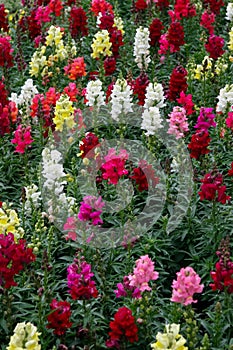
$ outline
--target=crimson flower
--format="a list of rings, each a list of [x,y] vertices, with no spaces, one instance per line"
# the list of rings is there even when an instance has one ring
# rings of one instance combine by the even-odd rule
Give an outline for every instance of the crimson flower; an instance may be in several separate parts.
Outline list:
[[[194,108],[194,103],[192,101],[192,96],[191,94],[185,95],[185,94],[182,90],[180,93],[180,96],[176,101],[182,105],[186,111],[186,115],[190,115],[194,113],[193,106]]]
[[[14,280],[15,275],[17,275],[20,271],[24,269],[24,266],[29,264],[35,260],[35,256],[32,248],[26,248],[26,240],[20,239],[18,243],[15,242],[14,237],[15,236],[11,233],[6,234],[8,235],[0,234],[0,286],[7,289],[13,286],[17,286],[17,284]]]
[[[141,192],[145,190],[148,190],[148,181],[151,180],[152,182],[152,186],[155,187],[159,182],[159,181],[158,177],[155,176],[155,172],[151,165],[148,164],[145,160],[141,160],[139,163],[139,167],[133,169],[133,175],[129,176],[131,179],[135,180],[135,181],[138,186],[138,190]]]
[[[223,0],[204,0],[204,4],[207,9],[209,7],[212,12],[217,15],[218,14],[220,13],[220,10],[223,5],[224,7],[224,3]]]
[[[184,40],[184,33],[183,26],[179,23],[181,22],[175,21],[177,22],[172,22],[169,28],[167,33],[167,37],[166,37],[168,41],[170,46],[170,50],[172,53],[176,52],[180,50],[180,46],[184,45],[185,41]]]
[[[109,347],[114,347],[110,344],[114,344],[114,346],[116,346],[115,344],[119,344],[120,341],[124,339],[128,340],[129,342],[133,343],[138,341],[138,328],[135,322],[135,319],[132,314],[132,311],[126,307],[122,307],[115,313],[114,318],[114,320],[110,322],[110,324],[111,332],[109,332],[110,340],[106,342],[106,346]]]
[[[231,164],[231,168],[232,169],[228,170],[228,176],[233,176],[233,161]]]
[[[206,44],[205,45],[206,50],[209,54],[210,58],[212,58],[216,60],[221,56],[222,56],[225,51],[223,49],[224,43],[224,39],[221,37],[213,34],[211,35],[210,35]]]
[[[117,58],[119,55],[119,47],[124,45],[123,40],[123,38],[121,30],[118,30],[117,27],[113,27],[110,33],[110,41],[112,45],[111,48],[112,53],[115,58]]]
[[[114,15],[110,13],[103,13],[100,19],[100,21],[99,28],[103,30],[104,29],[108,30],[110,33],[112,29],[114,24]]]
[[[11,46],[10,41],[11,37],[7,36],[4,37],[0,35],[0,66],[3,67],[9,68],[13,66],[14,65],[13,61],[13,57],[12,54],[13,50]]]
[[[191,151],[190,155],[191,157],[192,158],[199,159],[200,156],[204,154],[208,154],[210,151],[208,148],[209,145],[211,140],[209,136],[209,135],[208,131],[204,130],[199,130],[194,134],[192,136],[191,141],[188,145],[188,147]]]
[[[71,314],[70,307],[70,303],[66,301],[58,301],[55,299],[53,299],[50,305],[50,307],[53,312],[49,315],[48,315],[47,319],[49,323],[46,327],[50,329],[50,328],[54,329],[53,332],[56,335],[60,336],[64,334],[65,334],[66,330],[70,328],[72,324],[69,319],[70,319]]]
[[[223,181],[223,177],[220,173],[212,171],[211,173],[207,173],[201,181],[202,183],[201,187],[201,191],[199,193],[201,201],[202,200],[216,201],[226,205],[226,200],[230,200],[231,197],[226,195],[225,190],[226,192],[226,186],[222,185]]]
[[[8,20],[7,16],[7,12],[6,12],[4,4],[0,4],[0,29],[3,29],[3,31],[8,32],[9,28]]]
[[[104,61],[104,65],[105,75],[108,76],[112,75],[113,73],[116,69],[116,59],[113,57],[106,57]]]
[[[147,4],[146,0],[137,0],[134,5],[136,10],[143,10],[147,8]]]
[[[158,43],[161,36],[162,30],[165,28],[160,20],[161,19],[155,18],[150,25],[149,29],[150,33],[150,44],[151,46],[155,46]]]
[[[85,137],[81,140],[79,147],[79,148],[81,152],[81,157],[84,158],[90,158],[88,159],[94,158],[95,155],[94,150],[99,144],[99,140],[97,136],[93,133],[92,132],[88,132]]]
[[[214,283],[211,283],[210,286],[211,287],[213,291],[219,290],[222,291],[226,290],[229,294],[233,293],[233,261],[231,261],[230,256],[230,251],[229,244],[230,246],[229,237],[228,235],[226,238],[221,241],[219,249],[216,253],[219,257],[219,261],[215,264],[216,271],[212,271],[211,270],[210,275]]]
[[[181,66],[176,66],[178,67],[174,68],[170,77],[169,85],[168,96],[169,100],[174,101],[178,98],[182,90],[185,93],[188,87],[186,79],[187,73],[186,69]]]
[[[80,7],[73,6],[71,9],[69,19],[69,28],[72,38],[76,38],[79,36],[86,36],[88,33],[87,23],[87,19],[86,12],[82,9],[84,8]]]
[[[134,80],[131,83],[132,88],[133,90],[133,94],[138,96],[138,100],[139,100],[138,104],[143,106],[144,104],[145,99],[146,89],[149,84],[149,81],[148,76],[145,72],[141,72],[139,76]]]
[[[207,10],[202,14],[201,18],[200,25],[208,30],[208,31],[210,35],[214,33],[214,26],[212,25],[215,21],[215,15],[214,13]]]
[[[102,14],[106,12],[113,13],[113,8],[111,4],[104,0],[92,0],[91,4],[91,8],[90,9],[94,14],[97,17],[99,14],[100,13]]]

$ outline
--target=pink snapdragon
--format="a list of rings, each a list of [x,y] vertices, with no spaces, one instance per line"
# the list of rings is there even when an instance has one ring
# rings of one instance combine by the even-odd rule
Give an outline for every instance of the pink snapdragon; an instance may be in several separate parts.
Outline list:
[[[95,283],[92,279],[94,275],[91,269],[91,265],[86,262],[83,258],[79,259],[74,259],[74,262],[68,266],[67,271],[67,276],[69,292],[73,300],[81,299],[81,300],[93,298],[97,298],[98,294]]]
[[[35,18],[38,24],[46,23],[51,21],[51,16],[49,15],[53,12],[52,11],[48,6],[40,6],[36,9],[36,13]]]
[[[176,106],[172,109],[174,110],[169,114],[170,117],[171,118],[166,120],[170,123],[169,124],[168,134],[172,134],[175,135],[176,139],[178,139],[184,137],[184,132],[190,131],[189,130],[189,129],[187,121],[186,112],[184,108],[182,107]]]
[[[194,113],[193,106],[194,108],[194,104],[192,100],[192,96],[191,94],[187,94],[187,96],[182,90],[180,93],[180,96],[176,101],[181,104],[186,111],[186,115],[190,115]]]
[[[129,281],[130,281],[129,286],[136,288],[137,288],[142,292],[146,291],[151,291],[151,287],[149,286],[148,282],[152,280],[157,280],[159,276],[158,272],[154,271],[154,262],[150,259],[148,255],[144,255],[146,256],[141,256],[136,262],[136,266],[133,271],[133,274],[128,275]]]
[[[126,150],[120,150],[119,154],[117,156],[115,148],[111,148],[108,153],[104,158],[106,162],[101,166],[102,175],[103,179],[108,180],[108,183],[116,185],[118,182],[120,177],[128,174],[128,170],[126,169],[125,168],[125,163],[129,156]]]
[[[102,224],[103,222],[100,216],[102,213],[102,209],[105,204],[102,200],[102,198],[100,195],[98,198],[94,196],[85,196],[82,201],[78,215],[79,220],[84,221],[91,221],[91,224],[94,225]]]
[[[29,126],[25,127],[20,124],[17,129],[14,133],[14,139],[10,140],[12,141],[10,142],[17,145],[15,151],[16,152],[23,154],[25,151],[26,147],[30,145],[34,140],[31,137],[31,126]]]
[[[216,123],[214,120],[215,116],[216,115],[211,112],[213,112],[213,108],[209,108],[201,107],[199,116],[198,117],[197,124],[193,127],[200,130],[208,131],[208,130],[211,126],[216,127],[217,124]]]
[[[176,273],[177,277],[177,280],[173,280],[172,284],[172,288],[173,288],[171,301],[175,302],[180,303],[185,306],[197,302],[197,300],[193,299],[194,292],[195,293],[201,293],[203,290],[204,286],[205,285],[201,284],[200,285],[201,279],[197,273],[196,273],[192,267],[188,267],[184,268],[180,268],[182,269],[180,271]]]

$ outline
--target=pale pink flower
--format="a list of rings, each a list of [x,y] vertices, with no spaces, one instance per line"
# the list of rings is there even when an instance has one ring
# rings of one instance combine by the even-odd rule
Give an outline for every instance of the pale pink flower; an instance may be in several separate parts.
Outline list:
[[[203,290],[204,286],[205,285],[201,284],[200,285],[201,279],[197,273],[196,273],[192,267],[188,267],[184,268],[180,268],[182,269],[180,271],[176,273],[177,277],[177,280],[173,280],[172,284],[172,288],[173,288],[171,301],[179,303],[186,306],[192,303],[196,303],[198,301],[194,299],[193,298],[194,293],[201,293]]]
[[[184,132],[189,131],[188,123],[187,121],[186,112],[184,108],[182,107],[176,106],[172,109],[174,110],[169,114],[170,117],[171,118],[166,120],[170,123],[169,124],[168,134],[172,134],[175,135],[176,139],[178,139],[184,137]]]
[[[159,276],[158,272],[154,271],[154,262],[150,259],[148,255],[144,255],[146,256],[141,256],[136,262],[136,266],[134,269],[133,273],[128,276],[130,282],[129,285],[133,287],[137,288],[142,292],[146,290],[151,292],[151,286],[150,288],[148,282],[152,280],[157,280]]]

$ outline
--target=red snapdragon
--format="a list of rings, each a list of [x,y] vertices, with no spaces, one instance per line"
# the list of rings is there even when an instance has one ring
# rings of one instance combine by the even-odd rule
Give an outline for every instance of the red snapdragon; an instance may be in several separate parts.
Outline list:
[[[225,190],[226,192],[226,187],[223,183],[223,177],[220,173],[213,171],[211,173],[207,173],[201,181],[202,183],[201,187],[201,191],[199,191],[200,199],[203,200],[215,201],[219,202],[223,204],[227,204],[225,203],[230,200],[230,196],[226,195]]]
[[[68,329],[73,325],[70,321],[71,312],[70,307],[70,303],[66,301],[58,301],[55,299],[53,299],[50,305],[52,312],[47,318],[48,322],[47,328],[51,329],[52,327],[54,334],[60,336],[66,333],[67,329]]]
[[[212,58],[216,60],[221,56],[222,56],[225,51],[223,49],[224,43],[224,39],[221,37],[213,34],[211,35],[210,35],[206,44],[205,45],[206,50],[209,54],[210,58]]]

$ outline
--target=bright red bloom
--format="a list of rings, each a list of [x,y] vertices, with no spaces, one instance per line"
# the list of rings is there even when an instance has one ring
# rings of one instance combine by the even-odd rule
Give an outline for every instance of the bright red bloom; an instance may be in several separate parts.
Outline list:
[[[15,275],[17,275],[20,271],[24,269],[24,266],[29,264],[35,260],[35,256],[32,248],[26,248],[26,240],[20,239],[18,243],[15,242],[14,237],[15,236],[11,233],[6,234],[8,235],[0,234],[0,287],[8,289],[12,286],[17,286],[17,284],[14,280]]]
[[[161,19],[155,18],[150,25],[149,29],[150,33],[150,45],[152,46],[156,46],[154,45],[158,44],[160,38],[162,33],[162,30],[165,28],[160,20]]]
[[[212,12],[217,15],[218,14],[220,13],[220,10],[223,5],[224,7],[224,3],[223,0],[204,0],[204,4],[207,9],[209,7]]]
[[[48,7],[55,15],[57,17],[61,16],[61,12],[63,8],[63,6],[61,0],[50,0],[49,5],[48,3]]]
[[[161,10],[168,7],[169,5],[169,0],[159,0],[157,1],[156,1],[155,5]]]
[[[116,59],[113,57],[106,57],[104,61],[104,65],[105,75],[108,76],[112,75],[116,69]]]
[[[226,201],[230,200],[231,197],[226,195],[225,190],[226,192],[226,186],[222,185],[223,181],[223,176],[219,173],[212,171],[211,173],[207,173],[201,181],[202,183],[201,187],[201,191],[199,193],[201,201],[202,200],[216,201],[221,203],[226,205]]]
[[[91,271],[91,265],[87,263],[87,262],[83,260],[75,259],[73,263],[67,267],[68,276],[67,274],[69,292],[73,300],[88,300],[92,298],[97,298],[98,296],[98,292],[95,285],[95,281],[91,280],[94,275]]]
[[[190,115],[194,113],[193,106],[194,108],[194,103],[192,101],[192,96],[191,94],[185,95],[185,94],[182,90],[180,93],[180,96],[176,101],[182,105],[186,111],[186,115]]]
[[[199,159],[200,156],[204,154],[208,154],[210,151],[208,148],[209,145],[211,140],[209,136],[209,135],[208,131],[204,130],[199,130],[193,135],[192,136],[191,141],[188,145],[188,147],[191,151],[190,155],[192,158]]]
[[[200,25],[208,30],[208,31],[210,35],[214,33],[214,26],[212,25],[215,21],[215,15],[214,13],[207,10],[202,14],[201,19]]]
[[[148,75],[144,72],[142,72],[137,78],[130,83],[132,87],[134,96],[135,95],[137,95],[139,102],[138,100],[138,104],[143,106],[144,104],[145,99],[146,89],[149,84],[149,80]]]
[[[110,322],[110,324],[111,332],[109,332],[110,340],[120,342],[120,341],[125,339],[132,343],[133,343],[138,341],[138,328],[135,322],[135,319],[133,315],[132,316],[132,311],[126,307],[121,307],[115,314],[114,316],[114,320]]]
[[[84,158],[86,158],[85,157],[90,159],[95,157],[94,149],[99,145],[99,140],[97,136],[91,132],[88,132],[84,138],[81,141],[79,145],[79,148],[81,152],[81,157]]]
[[[232,169],[228,170],[228,176],[233,176],[233,161],[231,164],[231,168]]]
[[[113,9],[111,4],[104,0],[92,0],[91,5],[91,10],[94,14],[96,17],[100,14],[98,13],[104,13],[106,12],[113,13]]]
[[[112,91],[115,83],[113,82],[111,82],[108,86],[106,93],[106,105],[108,103],[111,96]]]
[[[185,93],[188,87],[186,79],[187,73],[186,69],[181,66],[177,66],[179,67],[174,68],[170,77],[169,86],[169,88],[167,96],[170,99],[168,100],[174,101],[178,98],[182,90]]]
[[[213,34],[211,35],[210,35],[206,44],[205,45],[206,50],[209,54],[210,58],[217,59],[221,56],[222,56],[225,51],[226,50],[223,50],[224,43],[224,39],[221,37]]]
[[[191,17],[196,16],[196,8],[194,4],[190,4],[190,1],[188,0],[176,0],[176,2],[174,6],[174,11],[168,11],[170,18],[171,16],[172,21],[179,20],[183,17]]]
[[[0,29],[3,29],[4,32],[8,32],[9,28],[8,20],[6,10],[5,12],[5,8],[4,4],[0,4]]]
[[[142,10],[146,9],[148,5],[147,4],[146,0],[137,0],[134,5],[136,10]]]
[[[215,264],[216,271],[211,271],[210,274],[211,278],[215,282],[210,284],[210,288],[211,287],[213,291],[219,290],[222,291],[226,290],[229,294],[233,293],[233,261],[231,261],[230,254],[230,243],[229,236],[226,237],[226,238],[221,241],[219,249],[216,253],[219,257],[219,261]]]
[[[181,22],[176,21],[171,23],[167,33],[166,39],[168,40],[170,47],[170,52],[174,53],[180,50],[180,46],[184,45],[185,41],[184,40],[184,31],[183,26],[179,23]]]
[[[69,19],[69,28],[72,38],[76,38],[80,36],[85,36],[88,34],[87,21],[87,17],[86,13],[82,7],[78,7],[78,8],[75,6],[71,8]]]
[[[58,301],[55,299],[53,299],[50,305],[50,307],[53,312],[49,315],[48,315],[47,319],[49,323],[49,324],[45,327],[50,329],[50,328],[54,329],[53,332],[54,334],[59,336],[65,334],[67,329],[68,329],[73,325],[70,321],[71,312],[70,307],[70,303],[66,301]]]
[[[13,62],[13,58],[12,54],[13,50],[10,43],[11,38],[8,36],[2,37],[4,36],[0,36],[0,66],[8,68],[13,67],[14,63]]]

